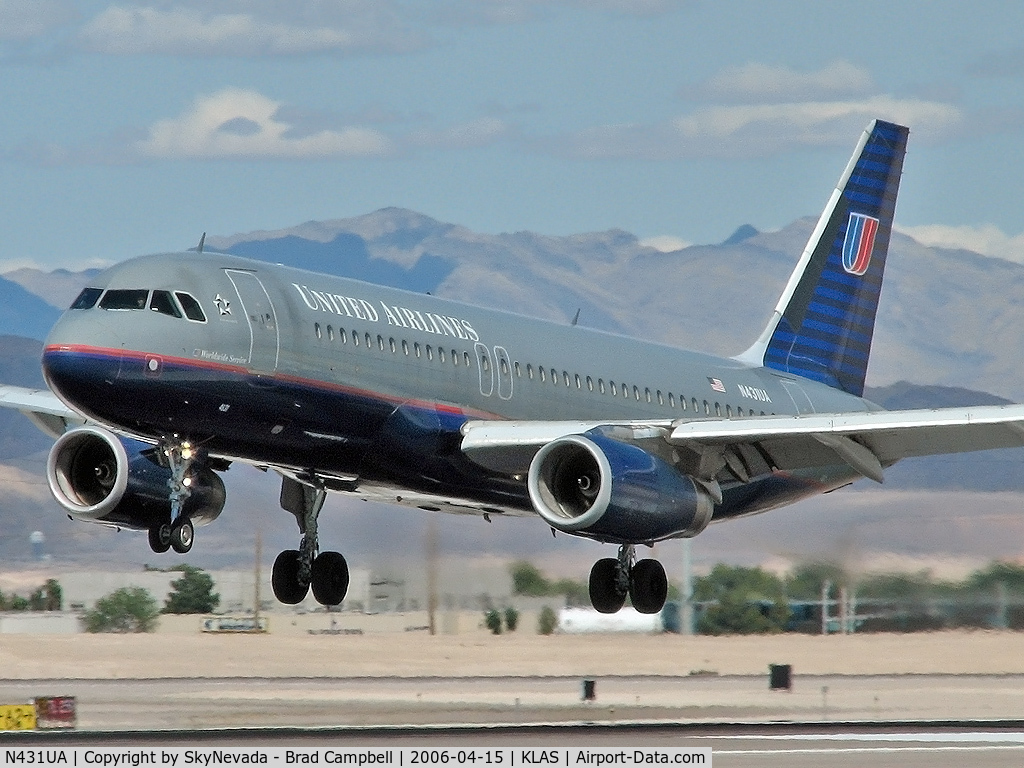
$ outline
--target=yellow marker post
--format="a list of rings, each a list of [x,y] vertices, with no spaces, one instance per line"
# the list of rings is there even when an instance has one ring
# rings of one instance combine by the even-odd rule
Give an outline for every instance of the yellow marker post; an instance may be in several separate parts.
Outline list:
[[[32,704],[23,704],[19,705],[0,705],[0,731],[25,730],[34,730],[36,726],[36,710]]]

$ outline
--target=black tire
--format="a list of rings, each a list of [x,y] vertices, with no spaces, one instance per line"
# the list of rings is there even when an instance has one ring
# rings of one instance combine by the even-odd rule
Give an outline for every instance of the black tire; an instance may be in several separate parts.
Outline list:
[[[339,552],[327,551],[319,554],[312,564],[311,577],[311,585],[314,597],[321,605],[332,606],[340,605],[344,599],[349,585],[349,569],[345,559]]]
[[[589,593],[592,605],[598,612],[607,614],[614,613],[621,609],[625,600],[625,594],[619,592],[617,581],[618,561],[614,558],[603,558],[596,562],[591,571],[589,581]]]
[[[176,553],[185,554],[190,551],[194,542],[194,527],[190,520],[185,519],[176,523],[171,527],[170,536],[170,545]]]
[[[149,528],[148,535],[149,545],[153,552],[160,554],[167,552],[170,548],[171,544],[171,528],[169,524],[163,523]]]
[[[630,574],[630,597],[632,605],[639,613],[648,614],[654,614],[660,612],[664,606],[667,597],[668,587],[667,578],[663,567],[659,561],[652,559],[643,559],[634,564]]]
[[[272,587],[276,599],[282,603],[292,605],[300,603],[306,596],[310,585],[299,582],[299,552],[295,550],[283,550],[275,560],[272,571]]]

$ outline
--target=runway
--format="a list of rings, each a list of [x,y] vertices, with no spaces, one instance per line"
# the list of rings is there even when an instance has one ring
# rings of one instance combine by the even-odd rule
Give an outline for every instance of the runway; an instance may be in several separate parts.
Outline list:
[[[131,679],[0,680],[0,703],[19,703],[40,696],[75,696],[78,703],[79,728],[99,731],[252,727],[321,727],[407,724],[577,722],[658,722],[697,723],[708,722],[951,721],[1024,718],[1024,675],[861,675],[799,676],[790,692],[770,691],[766,676],[608,675],[595,678],[596,700],[581,701],[581,678],[568,676],[414,677],[193,677]]]

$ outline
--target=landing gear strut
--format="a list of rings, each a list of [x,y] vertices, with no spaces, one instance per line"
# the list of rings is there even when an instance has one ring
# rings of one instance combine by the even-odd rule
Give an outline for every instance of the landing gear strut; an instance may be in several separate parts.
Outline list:
[[[164,460],[171,472],[171,476],[168,480],[170,508],[170,522],[159,523],[148,530],[150,548],[157,553],[165,553],[171,548],[180,555],[190,551],[194,541],[194,525],[183,513],[185,504],[190,496],[192,479],[189,473],[193,464],[197,458],[197,450],[189,441],[161,445],[160,450]]]
[[[604,558],[596,562],[590,573],[589,592],[593,607],[600,613],[614,613],[621,609],[628,594],[634,608],[640,613],[651,614],[657,613],[663,608],[667,595],[668,584],[664,569],[658,560],[650,559],[636,560],[634,545],[629,544],[620,545],[618,558]]]
[[[349,572],[346,560],[339,552],[319,552],[318,531],[318,517],[326,498],[326,491],[321,484],[311,485],[286,477],[282,479],[281,506],[295,516],[302,536],[298,550],[284,550],[275,560],[272,573],[272,585],[275,596],[281,603],[296,604],[304,600],[311,586],[316,601],[329,606],[339,605],[343,601],[349,585]]]

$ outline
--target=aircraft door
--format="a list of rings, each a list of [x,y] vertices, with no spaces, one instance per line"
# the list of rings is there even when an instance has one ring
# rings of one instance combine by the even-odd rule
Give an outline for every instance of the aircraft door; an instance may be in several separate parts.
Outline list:
[[[500,346],[495,346],[494,351],[497,368],[498,390],[499,397],[503,400],[511,400],[513,391],[512,363],[506,349]]]
[[[250,331],[249,369],[261,373],[273,373],[277,367],[279,355],[279,333],[275,310],[269,295],[259,278],[254,273],[236,270],[225,270],[239,297]]]
[[[486,346],[481,343],[477,342],[475,346],[479,376],[480,393],[485,397],[490,397],[494,389],[494,381],[495,377],[491,350]]]

